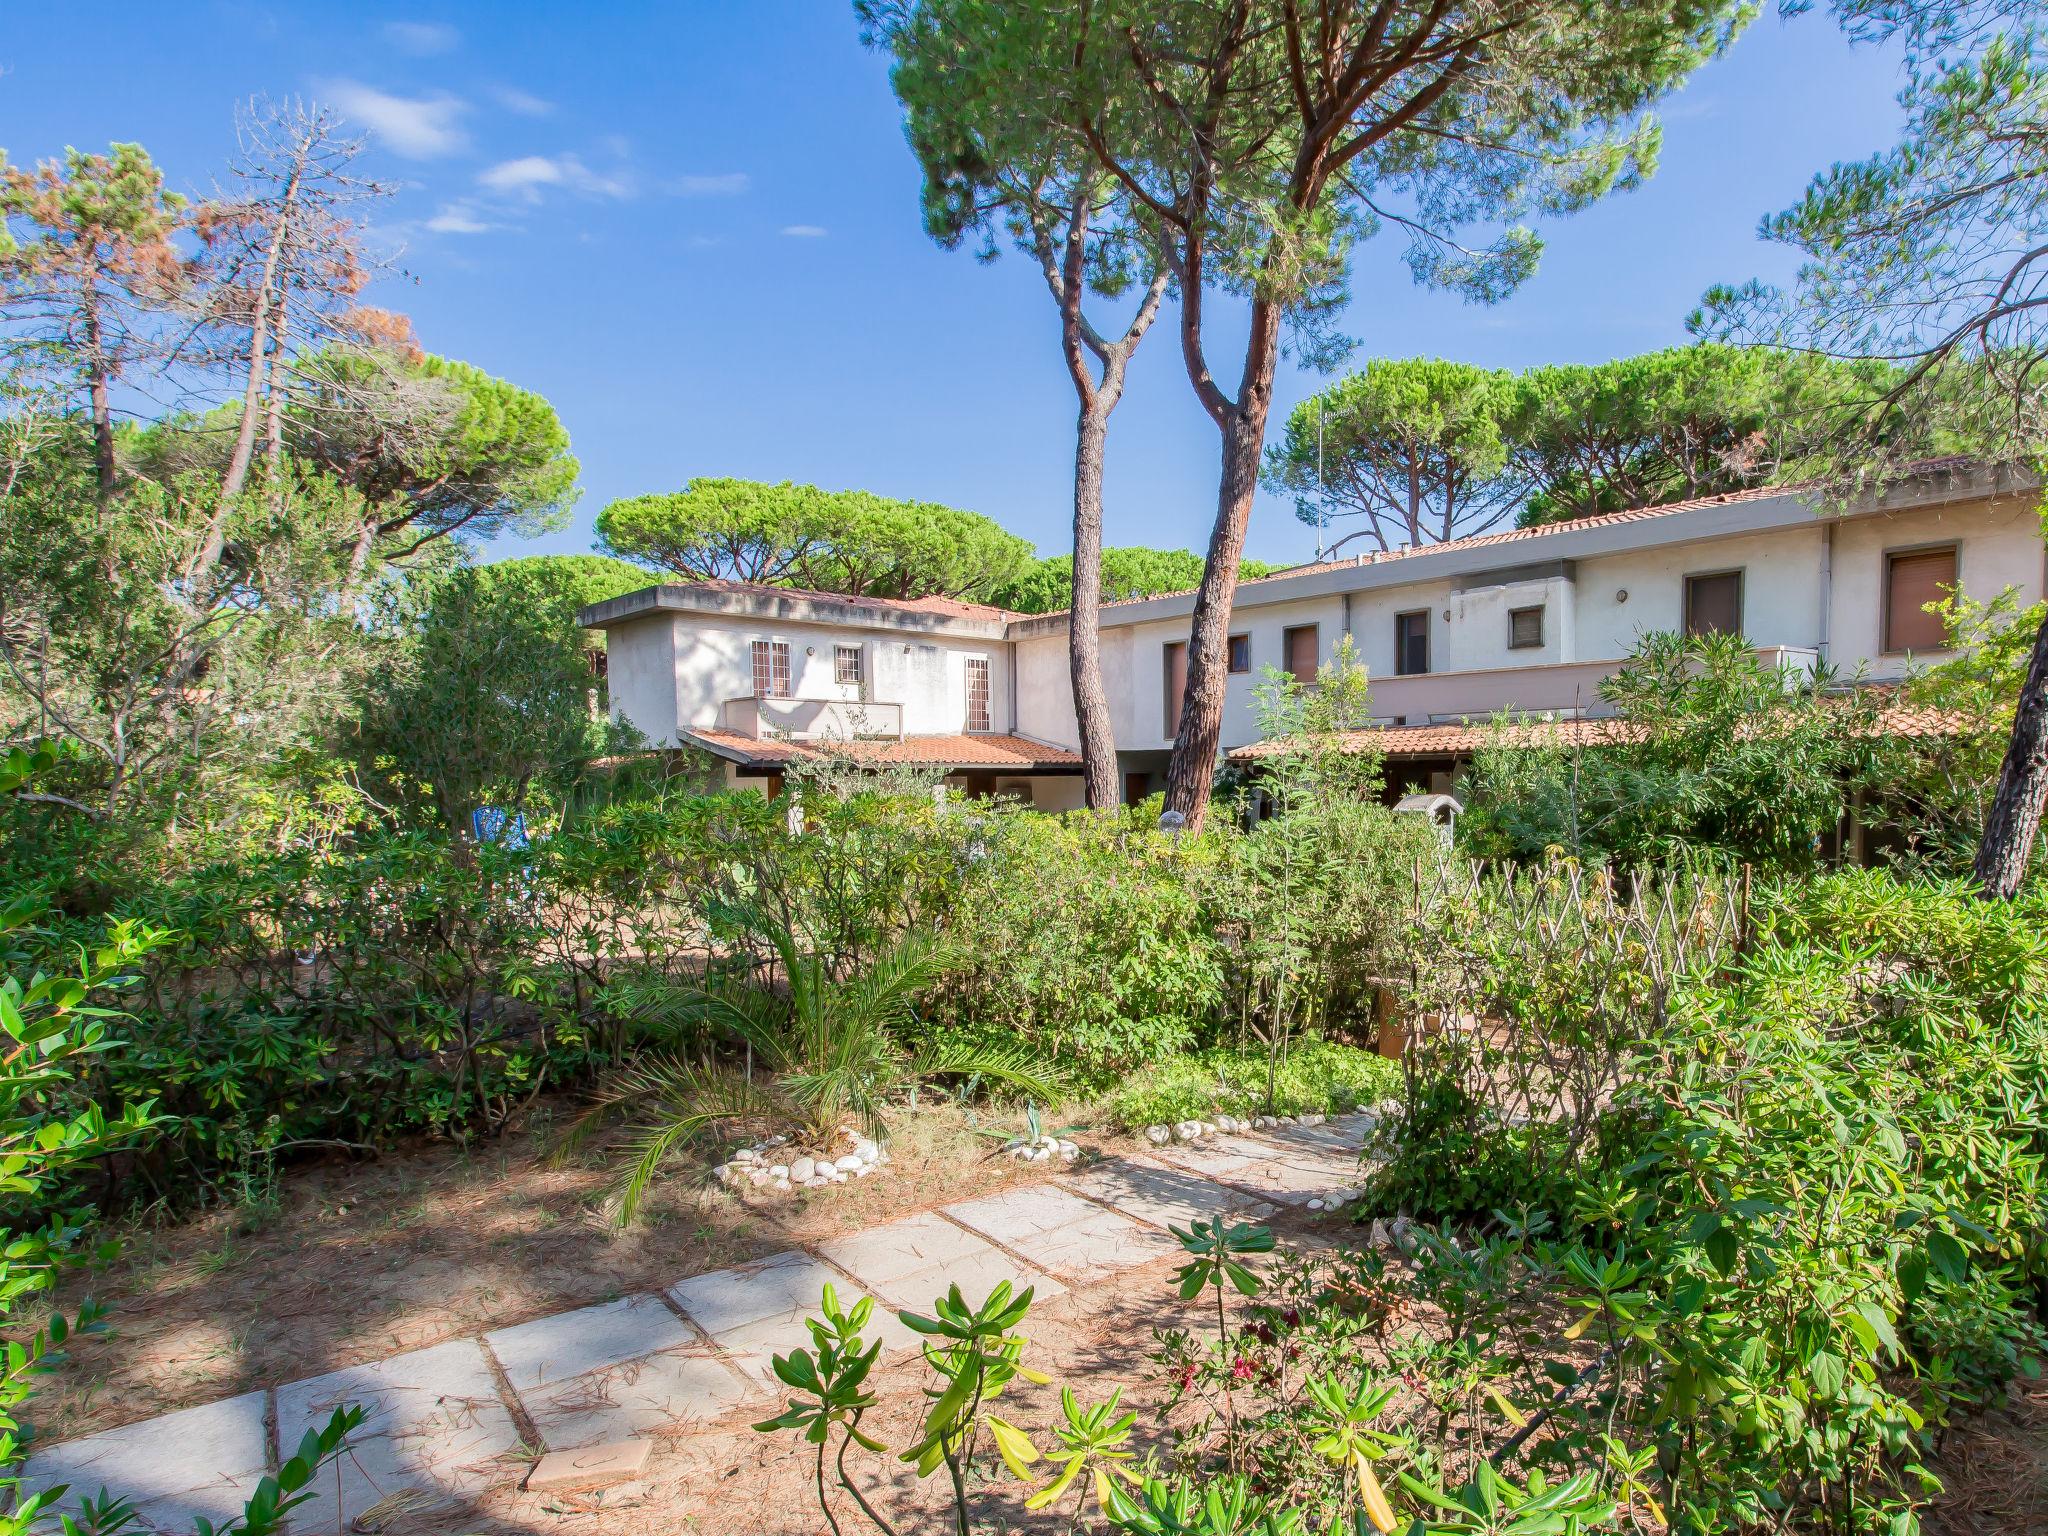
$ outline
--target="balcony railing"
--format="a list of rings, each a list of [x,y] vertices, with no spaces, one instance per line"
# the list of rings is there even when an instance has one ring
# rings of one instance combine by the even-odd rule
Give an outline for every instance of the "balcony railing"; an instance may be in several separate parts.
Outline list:
[[[1371,705],[1375,719],[1383,723],[1432,724],[1484,719],[1503,711],[1564,716],[1597,716],[1613,712],[1599,695],[1599,684],[1625,664],[1619,659],[1373,677],[1371,681]],[[1775,646],[1758,648],[1757,655],[1764,665],[1801,675],[1810,674],[1818,663],[1817,653],[1809,648]]]
[[[902,705],[893,703],[817,699],[743,697],[726,701],[722,709],[724,729],[753,739],[784,738],[798,741],[900,739],[903,734]]]

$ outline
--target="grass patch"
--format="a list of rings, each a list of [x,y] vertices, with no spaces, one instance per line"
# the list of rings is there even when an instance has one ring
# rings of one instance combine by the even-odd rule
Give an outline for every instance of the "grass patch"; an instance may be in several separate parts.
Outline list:
[[[1399,1064],[1359,1048],[1313,1038],[1295,1044],[1276,1074],[1271,1103],[1266,1098],[1268,1063],[1263,1047],[1218,1048],[1165,1059],[1140,1070],[1107,1098],[1108,1115],[1119,1125],[1127,1129],[1217,1115],[1340,1113],[1390,1097],[1400,1088]]]

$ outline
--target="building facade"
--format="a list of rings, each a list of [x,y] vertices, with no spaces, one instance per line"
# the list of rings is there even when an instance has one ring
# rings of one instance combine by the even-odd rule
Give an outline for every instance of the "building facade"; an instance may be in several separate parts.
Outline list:
[[[1267,667],[1310,680],[1347,634],[1370,675],[1375,722],[1390,729],[1388,777],[1398,788],[1445,789],[1461,726],[1506,710],[1570,717],[1601,714],[1598,686],[1652,630],[1739,632],[1772,664],[1885,683],[1943,655],[1941,624],[1922,607],[1952,587],[1985,601],[2009,589],[2029,604],[2048,586],[2036,493],[1949,463],[1846,510],[1823,511],[1810,491],[1763,489],[1295,568],[1239,587],[1233,608],[1222,744],[1226,752],[1258,740],[1253,690]],[[966,789],[1020,794],[1046,810],[1080,805],[1078,739],[1068,667],[1066,614],[1027,616],[950,600],[874,601],[723,583],[652,587],[584,611],[584,623],[607,630],[613,708],[657,745],[701,747],[722,759],[732,783],[771,783],[793,758],[833,741],[874,760],[936,764]],[[1127,799],[1160,785],[1178,718],[1192,592],[1103,606],[1100,651]]]

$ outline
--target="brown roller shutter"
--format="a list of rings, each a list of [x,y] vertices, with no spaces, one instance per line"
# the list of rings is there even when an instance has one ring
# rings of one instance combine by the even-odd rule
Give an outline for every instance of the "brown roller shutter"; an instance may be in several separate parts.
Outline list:
[[[1180,723],[1187,678],[1187,642],[1173,642],[1164,647],[1164,735],[1171,736],[1176,735]]]
[[[1319,642],[1318,627],[1313,625],[1287,628],[1283,633],[1284,664],[1287,671],[1301,684],[1313,684],[1317,678]]]
[[[1946,647],[1947,637],[1942,616],[1925,611],[1925,605],[1942,601],[1956,584],[1956,550],[1948,547],[1887,555],[1886,634],[1884,649],[1888,652],[1939,650]]]

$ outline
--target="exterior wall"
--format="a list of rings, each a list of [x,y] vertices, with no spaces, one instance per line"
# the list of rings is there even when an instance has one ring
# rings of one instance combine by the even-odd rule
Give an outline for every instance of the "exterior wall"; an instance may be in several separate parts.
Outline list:
[[[2011,586],[2025,605],[2044,596],[2044,550],[2039,517],[2030,501],[2013,499],[1951,508],[1929,508],[1876,517],[1845,520],[1836,528],[1833,556],[1834,598],[1830,618],[1830,657],[1833,665],[1847,673],[1866,663],[1869,677],[1896,678],[1907,669],[1908,657],[1883,652],[1885,553],[1943,542],[1958,544],[1957,582],[1970,597],[1987,602]]]
[[[631,724],[655,746],[678,745],[678,674],[673,627],[664,614],[613,627],[607,633],[607,682],[613,715]]]
[[[1822,637],[1821,600],[1826,531],[1818,514],[1807,523],[1773,533],[1676,544],[1585,561],[1577,571],[1578,657],[1587,661],[1627,657],[1646,633],[1683,628],[1685,576],[1738,569],[1743,572],[1742,616],[1745,635],[1757,646],[1818,647]]]
[[[706,729],[723,727],[725,703],[753,695],[751,644],[756,639],[789,644],[792,698],[858,702],[860,690],[835,681],[834,645],[860,644],[869,700],[901,705],[903,733],[948,735],[966,730],[966,659],[980,656],[990,663],[990,727],[994,733],[1010,731],[1010,647],[1003,642],[849,630],[835,626],[765,621],[757,625],[671,612],[613,628],[610,683],[616,710],[660,744],[675,744],[677,726]],[[663,674],[668,681],[666,709],[661,702]],[[658,633],[660,639],[638,640],[643,633]]]
[[[1014,643],[1012,659],[1016,678],[1017,733],[1032,739],[1078,750],[1079,734],[1070,676],[1068,641],[1064,634],[1025,638]]]

